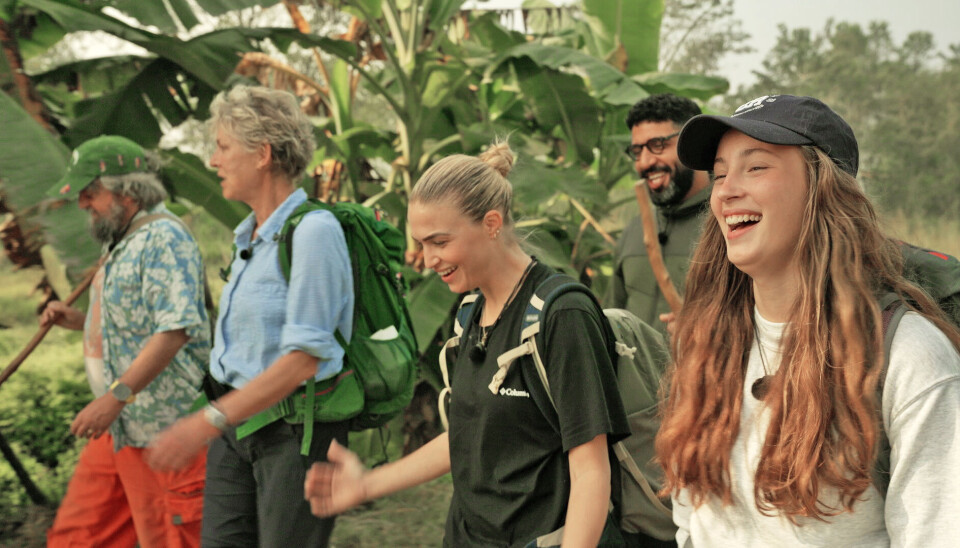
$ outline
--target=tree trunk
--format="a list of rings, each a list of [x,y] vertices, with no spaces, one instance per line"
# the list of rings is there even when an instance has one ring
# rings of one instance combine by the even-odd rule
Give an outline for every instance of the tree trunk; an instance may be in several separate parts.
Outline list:
[[[56,135],[57,133],[50,121],[48,112],[28,75],[24,72],[22,59],[16,38],[15,28],[0,18],[0,50],[2,54],[0,66],[9,70],[0,70],[0,89],[6,92],[22,106],[41,127]],[[39,251],[44,243],[36,227],[32,227],[23,222],[17,211],[12,210],[5,204],[2,189],[0,189],[0,214],[9,212],[12,216],[0,224],[0,238],[6,255],[17,268],[24,268],[34,266],[43,266]],[[43,307],[49,300],[57,298],[45,277],[37,287],[44,293]],[[4,175],[0,173],[0,181]]]
[[[9,81],[0,81],[0,86],[5,90],[42,126],[53,134],[57,133],[50,121],[49,116],[32,82],[23,69],[23,64],[14,30],[6,21],[0,18],[0,45],[4,57],[3,61],[9,69]],[[12,90],[8,85],[13,83]]]

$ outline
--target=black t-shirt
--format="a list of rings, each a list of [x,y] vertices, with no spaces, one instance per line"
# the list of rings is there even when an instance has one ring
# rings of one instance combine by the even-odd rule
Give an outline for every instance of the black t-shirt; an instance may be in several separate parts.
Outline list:
[[[564,525],[570,486],[567,451],[605,433],[611,443],[630,434],[616,382],[616,376],[605,346],[599,310],[586,294],[566,293],[551,305],[542,329],[544,347],[540,349],[559,416],[559,433],[530,395],[533,390],[545,393],[529,355],[514,362],[496,395],[488,387],[497,369],[497,356],[519,345],[521,318],[537,285],[554,271],[538,263],[489,335],[485,363],[473,363],[467,351],[475,345],[481,331],[475,322],[466,328],[459,353],[451,368],[451,399],[449,411],[449,442],[454,491],[445,531],[444,546],[521,546]],[[479,297],[474,317],[479,319],[483,298]]]

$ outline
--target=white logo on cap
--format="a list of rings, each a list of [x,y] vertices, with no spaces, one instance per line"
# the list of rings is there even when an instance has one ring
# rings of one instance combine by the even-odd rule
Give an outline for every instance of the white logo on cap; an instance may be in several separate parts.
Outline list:
[[[764,102],[775,102],[777,96],[766,95],[754,99],[744,104],[737,108],[733,116],[737,116],[749,112],[762,108]]]

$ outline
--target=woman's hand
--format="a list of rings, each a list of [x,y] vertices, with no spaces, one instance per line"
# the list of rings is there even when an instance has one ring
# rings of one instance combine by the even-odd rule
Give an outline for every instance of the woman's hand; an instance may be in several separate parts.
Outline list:
[[[363,479],[366,472],[358,456],[333,440],[327,452],[328,462],[316,462],[307,473],[304,488],[305,499],[309,501],[312,513],[319,517],[325,517],[341,513],[367,500],[366,491]]]
[[[676,323],[676,315],[673,311],[668,313],[660,314],[658,319],[662,322],[666,324],[666,329],[668,333],[670,338],[671,338],[675,335],[677,326]],[[665,341],[669,346],[670,341]]]

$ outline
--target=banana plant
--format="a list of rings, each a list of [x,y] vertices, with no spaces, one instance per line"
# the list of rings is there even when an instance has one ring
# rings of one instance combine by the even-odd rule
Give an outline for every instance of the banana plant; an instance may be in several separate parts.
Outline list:
[[[663,0],[584,0],[551,29],[529,29],[533,36],[503,27],[496,13],[462,11],[464,0],[337,0],[330,3],[352,18],[347,34],[338,38],[314,35],[300,18],[295,2],[285,2],[297,28],[228,28],[180,39],[177,34],[207,17],[186,0],[158,2],[111,0],[109,5],[158,30],[145,30],[100,11],[107,1],[79,3],[73,0],[0,0],[0,14],[30,15],[36,31],[20,40],[33,55],[73,31],[102,30],[145,49],[147,54],[114,56],[66,64],[31,77],[60,135],[47,139],[60,159],[45,166],[49,173],[9,188],[7,166],[18,161],[9,149],[0,150],[0,172],[5,193],[25,197],[16,206],[25,209],[39,202],[25,187],[48,187],[62,172],[66,149],[104,132],[124,134],[147,146],[156,146],[165,128],[193,119],[205,120],[212,97],[240,77],[239,62],[283,71],[319,94],[318,143],[315,164],[342,179],[334,195],[382,207],[403,227],[407,197],[421,173],[440,157],[454,153],[476,154],[496,136],[508,136],[520,159],[512,175],[521,227],[535,230],[529,241],[543,261],[575,273],[602,273],[621,223],[608,219],[629,182],[631,169],[622,151],[629,137],[623,121],[630,104],[652,92],[673,91],[704,99],[726,90],[726,81],[699,76],[655,74]],[[201,205],[224,224],[234,225],[245,211],[221,199],[215,177],[197,157],[174,150],[163,152],[169,161],[164,175],[173,195]],[[433,340],[455,298],[434,275],[411,273],[415,286],[410,296],[411,310],[423,351]],[[295,44],[315,51],[316,73],[295,75],[277,56],[267,57],[262,46],[268,40],[282,53]],[[274,5],[276,1],[197,0],[196,5],[214,16],[236,8]],[[35,152],[20,159],[27,168],[42,160]],[[374,116],[358,110],[371,103],[383,109]],[[0,102],[0,113],[17,114],[9,102]],[[533,13],[539,4],[562,10],[539,0],[524,4]]]

